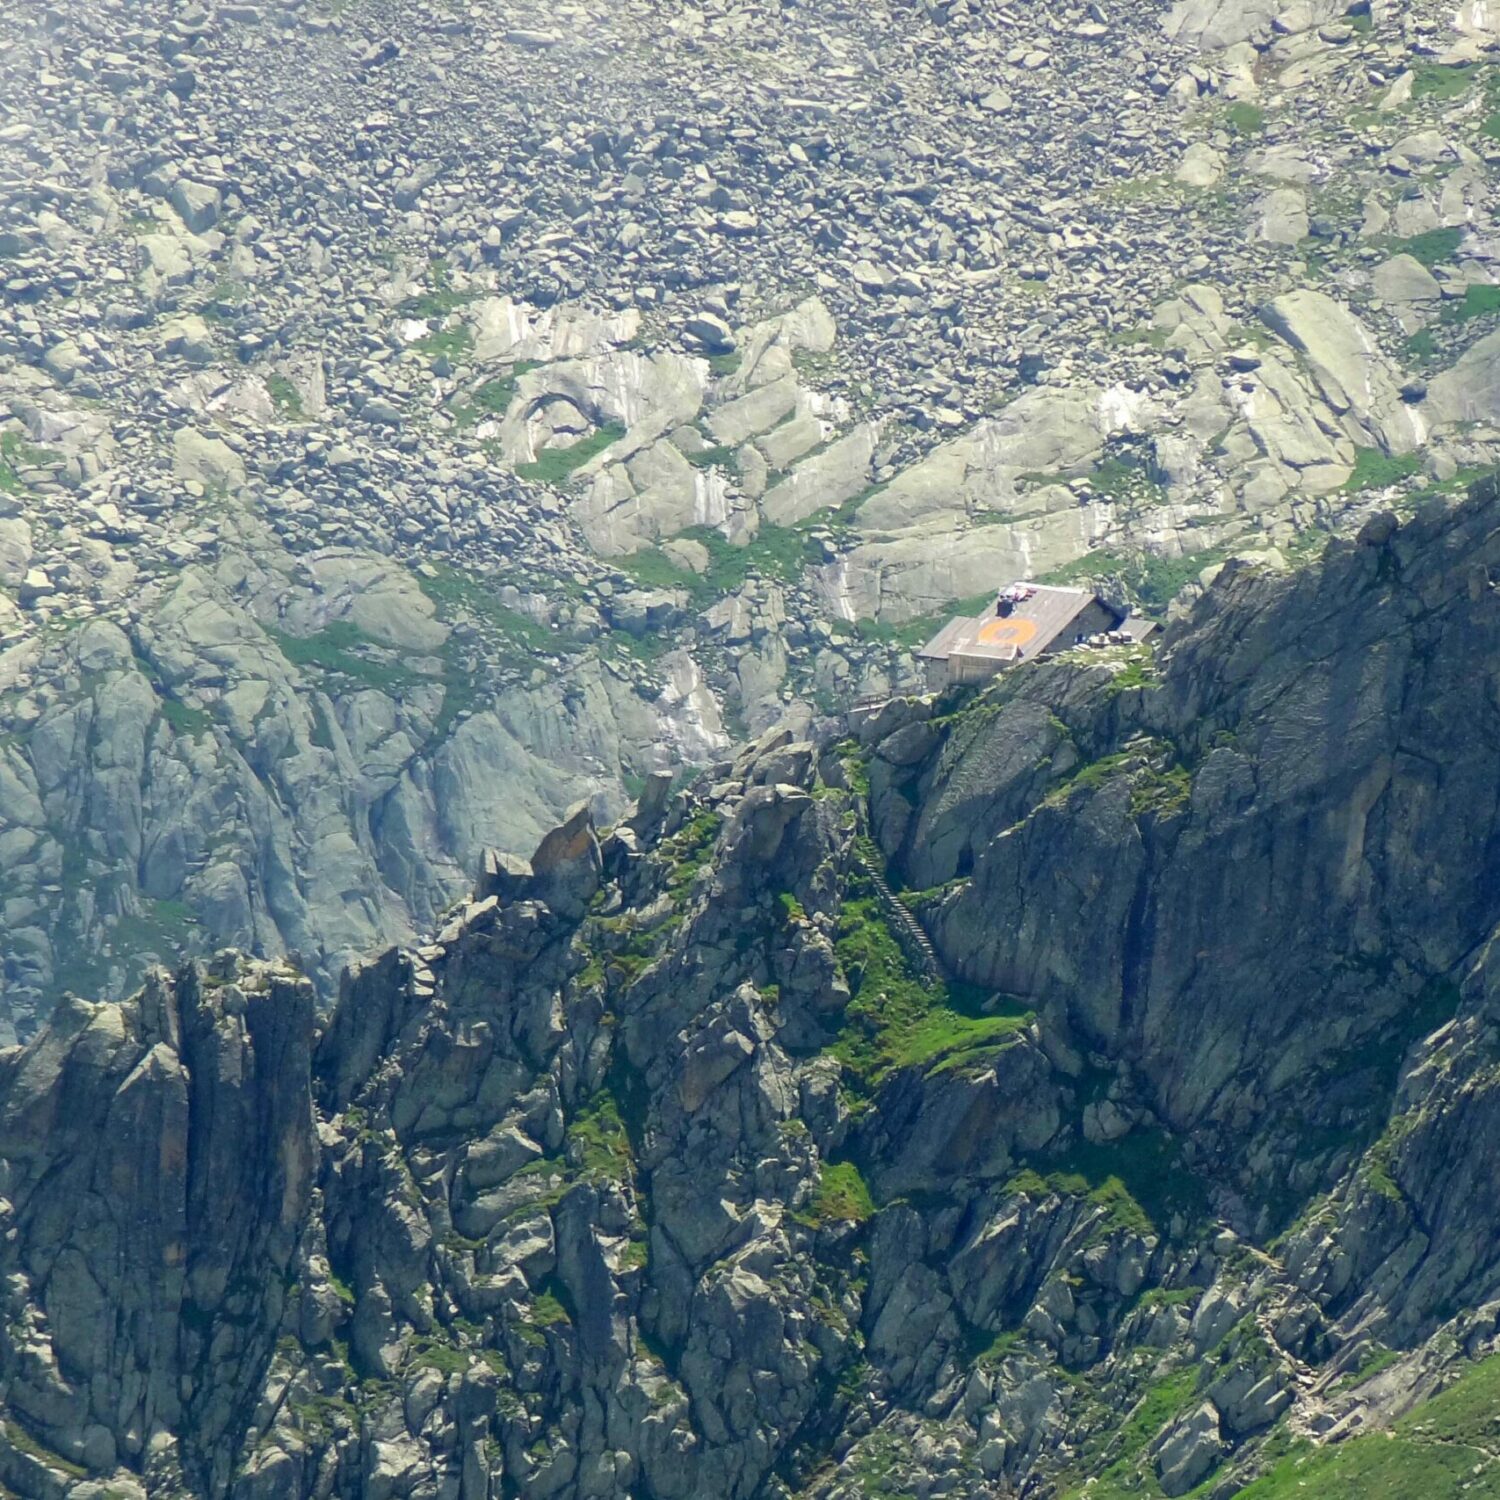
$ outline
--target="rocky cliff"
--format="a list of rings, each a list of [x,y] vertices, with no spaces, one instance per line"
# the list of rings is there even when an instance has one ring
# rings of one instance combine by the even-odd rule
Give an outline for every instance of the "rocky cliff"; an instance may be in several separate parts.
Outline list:
[[[656,775],[626,816],[606,830],[580,805],[525,858],[490,853],[474,896],[430,941],[358,967],[325,1017],[291,967],[226,955],[157,975],[124,1004],[66,1002],[32,1043],[0,1054],[6,1320],[0,1335],[0,1480],[18,1495],[595,1497],[843,1500],[879,1496],[1494,1494],[1494,1414],[1500,1384],[1500,1229],[1489,1169],[1500,1140],[1500,983],[1493,955],[1500,848],[1493,756],[1500,716],[1500,493],[1486,483],[1468,501],[1375,520],[1303,573],[1232,567],[1157,648],[1072,652],[963,696],[895,699],[855,716],[847,738],[818,745],[774,729],[683,791]]]

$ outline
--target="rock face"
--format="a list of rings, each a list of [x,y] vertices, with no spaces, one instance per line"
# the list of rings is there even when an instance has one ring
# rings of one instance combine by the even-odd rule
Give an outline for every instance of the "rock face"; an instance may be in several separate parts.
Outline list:
[[[1303,0],[1288,6],[1280,0],[1176,0],[1162,23],[1167,34],[1209,52],[1227,48],[1239,43],[1268,40],[1275,29],[1294,33],[1333,20],[1343,8],[1333,0]]]
[[[1065,687],[1039,673],[999,709],[987,730],[917,763],[875,761],[876,828],[910,886],[926,889],[958,880],[929,916],[964,979],[1028,997],[1084,1050],[1136,1056],[1155,1111],[1176,1128],[1244,1135],[1250,1125],[1237,1079],[1255,1074],[1259,1108],[1273,1089],[1307,1110],[1308,1081],[1349,1040],[1395,1045],[1395,1032],[1461,970],[1493,924],[1492,794],[1472,730],[1491,722],[1487,680],[1471,673],[1497,625],[1487,572],[1497,566],[1487,513],[1476,507],[1464,525],[1368,528],[1322,575],[1290,574],[1273,586],[1248,567],[1223,576],[1189,627],[1177,635],[1161,680],[1098,704],[1098,717],[1072,714]],[[1333,622],[1342,649],[1315,665],[1297,645]],[[1239,922],[1223,925],[1223,903],[1243,903]],[[1411,547],[1422,547],[1427,570],[1410,570]],[[1275,1051],[1280,1061],[1265,1073],[1252,1060]],[[1330,1093],[1328,1125],[1348,1106]],[[1308,909],[1327,914],[1315,928],[1301,925]],[[1222,621],[1232,615],[1237,636],[1228,647]],[[1304,1014],[1311,993],[1320,995],[1317,1018]],[[1296,880],[1281,874],[1295,847]],[[1309,843],[1308,818],[1317,818],[1321,837]]]
[[[667,700],[648,698],[627,673],[588,653],[576,635],[560,633],[553,675],[539,672],[540,651],[516,661],[517,643],[553,633],[483,589],[456,595],[403,568],[350,548],[323,548],[294,562],[250,526],[238,545],[135,590],[123,626],[102,616],[7,663],[25,731],[0,751],[0,837],[9,855],[0,877],[7,913],[7,959],[0,985],[4,1022],[28,1034],[56,992],[124,994],[149,962],[227,944],[271,954],[295,949],[328,995],[345,963],[387,940],[424,930],[472,882],[487,844],[532,842],[579,796],[594,798],[602,814],[623,806],[622,777],[680,761],[674,740],[696,759],[724,743],[716,708],[695,673]]]
[[[1486,484],[1468,502],[1378,519],[1304,571],[1229,567],[1158,648],[1080,649],[947,699],[892,698],[820,744],[774,728],[683,792],[659,775],[613,829],[578,805],[524,857],[492,851],[474,894],[425,945],[389,951],[353,972],[320,1030],[308,981],[231,953],[159,975],[123,1004],[64,1003],[33,1042],[0,1055],[6,1320],[0,1331],[0,1476],[23,1497],[474,1495],[850,1500],[868,1494],[1060,1495],[1103,1476],[1131,1491],[1234,1493],[1291,1440],[1311,1484],[1373,1441],[1397,1479],[1451,1497],[1494,1465],[1479,1447],[1448,1486],[1437,1455],[1457,1411],[1484,1411],[1500,1345],[1500,1225],[1488,1180],[1500,1136],[1495,959],[1500,815],[1494,792],[1500,493]],[[912,913],[933,939],[935,977],[910,959]]]
[[[318,1153],[311,1099],[312,986],[286,970],[230,964],[155,976],[136,997],[120,1006],[70,1001],[55,1014],[45,1037],[27,1051],[7,1053],[0,1089],[0,1151],[5,1163],[7,1305],[11,1326],[5,1369],[6,1406],[43,1444],[103,1472],[122,1462],[146,1484],[222,1493],[239,1432],[260,1401],[315,1185]],[[46,1466],[21,1450],[9,1467],[43,1480]],[[161,1433],[182,1433],[181,1445],[162,1446]]]

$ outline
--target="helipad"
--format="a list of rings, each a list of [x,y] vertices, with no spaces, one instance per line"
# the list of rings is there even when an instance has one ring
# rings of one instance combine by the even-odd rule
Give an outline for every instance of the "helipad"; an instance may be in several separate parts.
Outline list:
[[[1087,590],[1017,582],[1000,592],[991,608],[977,617],[953,619],[917,654],[927,662],[935,684],[980,681],[1012,663],[1034,658],[1093,637],[1123,632],[1137,639],[1155,628],[1148,622],[1128,615]]]

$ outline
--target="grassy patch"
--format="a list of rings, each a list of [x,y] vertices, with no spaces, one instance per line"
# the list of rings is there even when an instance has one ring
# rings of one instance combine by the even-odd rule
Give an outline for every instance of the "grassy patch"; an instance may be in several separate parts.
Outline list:
[[[818,1187],[803,1220],[815,1228],[834,1223],[863,1223],[875,1213],[875,1206],[869,1190],[858,1168],[852,1162],[824,1163],[821,1170]]]
[[[1394,1117],[1381,1134],[1371,1145],[1359,1167],[1359,1178],[1370,1190],[1397,1203],[1404,1201],[1404,1195],[1393,1173],[1396,1152],[1415,1126],[1417,1118],[1411,1114],[1402,1114]]]
[[[632,982],[653,963],[659,954],[663,938],[675,930],[679,920],[671,917],[666,924],[655,927],[638,927],[630,916],[602,919],[598,925],[598,931],[606,948],[605,956],[594,955],[580,977],[580,982],[592,978],[596,966],[600,979],[606,977],[605,967],[621,976],[626,983]]]
[[[147,958],[174,964],[194,942],[196,920],[181,901],[141,898],[142,911],[139,915],[127,914],[115,918],[109,923],[102,945],[103,951],[119,962],[133,975],[141,971]]]
[[[1137,1305],[1144,1309],[1154,1309],[1170,1307],[1185,1307],[1199,1300],[1203,1294],[1203,1289],[1198,1287],[1174,1289],[1155,1288],[1141,1295]]]
[[[322,1438],[341,1428],[357,1428],[359,1424],[359,1411],[353,1404],[341,1396],[316,1394],[306,1401],[289,1401],[288,1405],[299,1431]],[[119,1495],[119,1490],[108,1492]]]
[[[446,1375],[460,1374],[468,1370],[473,1358],[470,1352],[454,1344],[446,1343],[433,1339],[427,1339],[419,1345],[414,1362],[417,1367],[432,1369]]]
[[[541,1292],[534,1298],[530,1315],[528,1319],[532,1326],[542,1328],[559,1325],[571,1324],[572,1319],[555,1290],[548,1289]]]
[[[1244,101],[1238,101],[1230,106],[1226,114],[1226,123],[1235,134],[1244,136],[1255,135],[1264,131],[1266,123],[1266,115],[1263,109]]]
[[[56,456],[51,450],[31,445],[17,432],[12,431],[0,434],[0,492],[17,493],[26,486],[19,473],[23,468],[44,465],[54,460]]]
[[[1151,553],[1140,553],[1122,572],[1124,580],[1147,609],[1164,610],[1190,583],[1195,583],[1204,569],[1224,560],[1232,549],[1220,547],[1173,558]]]
[[[698,468],[719,467],[738,477],[739,467],[735,448],[725,445],[715,445],[686,456],[690,464]]]
[[[1500,285],[1486,284],[1475,284],[1467,287],[1463,299],[1444,302],[1440,319],[1446,323],[1459,323],[1500,313]]]
[[[1169,174],[1133,174],[1113,179],[1103,185],[1102,191],[1110,198],[1123,202],[1135,202],[1165,198],[1181,198],[1186,187]]]
[[[418,575],[418,584],[436,606],[441,617],[449,621],[465,615],[497,636],[500,643],[514,650],[540,655],[573,654],[585,648],[578,642],[571,640],[520,611],[501,602],[492,581],[446,564],[433,564],[434,577]]]
[[[1468,492],[1476,483],[1490,475],[1493,471],[1487,467],[1469,467],[1460,470],[1447,480],[1434,481],[1405,497],[1405,503],[1413,507],[1448,496]]]
[[[432,359],[444,358],[453,361],[470,352],[474,346],[473,334],[466,324],[460,324],[454,327],[441,329],[415,341],[410,347]]]
[[[1361,447],[1356,449],[1356,459],[1353,471],[1343,487],[1346,492],[1357,493],[1398,485],[1420,471],[1422,464],[1420,456],[1414,453],[1392,457],[1374,448]]]
[[[1141,1235],[1162,1232],[1176,1215],[1193,1225],[1202,1221],[1207,1211],[1207,1196],[1201,1182],[1182,1164],[1180,1143],[1163,1131],[1138,1129],[1114,1142],[1095,1144],[1079,1138],[1063,1152],[1050,1154],[1010,1181],[1009,1190],[1037,1196],[1048,1192],[1083,1198],[1106,1210],[1096,1233],[1126,1232]]]
[[[611,1181],[629,1180],[633,1173],[633,1160],[630,1142],[618,1103],[606,1087],[591,1098],[569,1123],[566,1136],[566,1148],[570,1159],[584,1174]]]
[[[743,353],[737,350],[709,357],[708,362],[711,370],[714,375],[721,378],[732,375],[737,372],[741,365],[743,358]]]
[[[87,1478],[87,1470],[42,1445],[17,1423],[7,1421],[4,1425],[4,1435],[13,1448],[51,1469],[62,1473],[72,1478],[81,1480]]]
[[[888,484],[875,482],[869,485],[836,506],[822,507],[796,524],[798,530],[806,533],[825,528],[840,534],[852,529],[859,512],[868,501],[888,488]]]
[[[1420,365],[1428,365],[1439,359],[1439,351],[1433,334],[1430,329],[1422,329],[1408,338],[1405,347],[1410,359]]]
[[[1429,269],[1452,260],[1455,256],[1463,237],[1463,230],[1457,227],[1435,229],[1406,239],[1392,239],[1387,242],[1387,247],[1393,254],[1402,253],[1408,254]]]
[[[822,352],[804,348],[795,349],[792,356],[793,366],[799,373],[808,377],[809,384],[824,380],[835,372],[835,361],[832,351]]]
[[[173,698],[163,698],[160,705],[160,711],[163,718],[175,732],[197,738],[210,729],[213,722],[211,715],[205,711],[194,708]]]
[[[1001,1363],[1011,1352],[1021,1340],[1024,1334],[1020,1329],[1008,1329],[997,1334],[990,1340],[982,1345],[974,1356],[974,1363],[987,1367],[992,1367]]]
[[[765,524],[747,545],[736,547],[710,526],[694,526],[679,534],[700,544],[709,552],[708,566],[701,575],[681,567],[659,548],[646,548],[615,561],[616,567],[643,587],[685,590],[699,609],[741,588],[752,574],[787,583],[796,582],[809,562],[808,541],[798,530]]]
[[[852,993],[840,1035],[830,1050],[863,1089],[872,1090],[896,1071],[908,1067],[973,1066],[982,1064],[1014,1039],[1032,1018],[1029,1012],[1018,1011],[1002,1015],[981,1015],[943,983],[926,984],[914,974],[884,916],[872,887],[864,875],[856,875],[841,909],[835,951]]]
[[[1474,1367],[1450,1389],[1417,1407],[1386,1433],[1369,1433],[1329,1447],[1301,1446],[1240,1492],[1243,1500],[1379,1500],[1421,1496],[1423,1500],[1496,1500],[1500,1495],[1500,1462],[1495,1457],[1497,1414],[1500,1410],[1500,1356],[1493,1356]]]
[[[504,375],[484,381],[465,399],[455,399],[451,408],[455,424],[463,431],[486,419],[503,417],[515,396],[520,376],[540,367],[537,361],[520,361]]]
[[[1128,649],[1123,667],[1113,676],[1109,690],[1113,695],[1133,689],[1143,689],[1156,685],[1159,681],[1154,662],[1154,650],[1150,642]]]
[[[1456,98],[1468,90],[1477,72],[1473,65],[1447,65],[1435,63],[1422,63],[1413,69],[1412,98],[1417,99],[1431,99],[1442,102]]]
[[[1167,1424],[1187,1410],[1195,1402],[1197,1370],[1189,1368],[1172,1373],[1147,1388],[1097,1459],[1106,1465],[1092,1483],[1064,1491],[1069,1500],[1086,1495],[1091,1500],[1122,1500],[1126,1497],[1157,1496],[1162,1495],[1146,1454],[1150,1442]]]
[[[709,565],[701,580],[702,587],[709,598],[717,598],[738,590],[752,573],[783,582],[792,582],[800,577],[808,562],[807,541],[797,530],[764,524],[747,546],[735,547],[716,530],[706,527],[693,527],[681,534],[700,543],[709,551]]]
[[[700,871],[710,863],[722,824],[721,815],[704,808],[698,812],[659,847],[659,855],[665,861],[668,871],[667,889],[675,904],[680,904],[686,897],[694,884]]]
[[[1153,327],[1142,326],[1114,331],[1107,335],[1105,342],[1108,346],[1117,348],[1148,347],[1160,351],[1165,350],[1169,338],[1166,330]]]
[[[1131,800],[1131,814],[1137,818],[1150,811],[1160,815],[1167,815],[1185,808],[1190,801],[1192,784],[1191,774],[1186,767],[1175,764],[1168,768],[1137,778]]]
[[[1372,1345],[1357,1367],[1339,1381],[1336,1389],[1341,1391],[1356,1387],[1398,1362],[1401,1356],[1398,1352],[1377,1343]]]
[[[805,920],[806,916],[805,908],[791,891],[779,891],[777,895],[777,903],[784,921],[790,923]]]
[[[349,620],[331,622],[323,631],[311,636],[301,637],[274,630],[270,633],[289,662],[299,667],[310,667],[343,676],[360,685],[394,695],[423,679],[404,666],[366,653],[385,650]]]
[[[1130,751],[1120,751],[1101,757],[1084,765],[1066,780],[1051,790],[1040,805],[1051,807],[1063,807],[1076,790],[1095,791],[1112,777],[1122,772],[1134,757]]]
[[[1096,498],[1110,503],[1123,504],[1163,504],[1167,498],[1165,488],[1149,474],[1143,463],[1133,455],[1107,457],[1096,465],[1088,477]]]
[[[1057,1171],[1044,1174],[1028,1167],[1006,1183],[1006,1191],[1038,1199],[1054,1196],[1084,1199],[1105,1210],[1105,1217],[1098,1228],[1103,1236],[1114,1230],[1142,1235],[1153,1233],[1156,1225],[1117,1175],[1109,1175],[1096,1184],[1081,1172]]]
[[[678,642],[673,634],[660,631],[649,633],[642,637],[636,637],[623,630],[614,630],[600,644],[599,651],[602,659],[615,660],[624,655],[643,665],[650,666],[678,648]]]
[[[684,589],[693,592],[698,582],[698,576],[677,563],[658,547],[648,547],[613,561],[617,569],[643,588],[666,590]]]
[[[284,375],[272,374],[267,377],[265,383],[274,407],[279,414],[289,417],[299,419],[305,414],[301,395],[294,383]]]
[[[454,311],[474,300],[476,293],[468,291],[461,292],[453,289],[451,269],[446,261],[440,258],[431,262],[429,268],[430,288],[404,301],[397,311],[408,317],[419,319],[431,319],[444,318]]]
[[[199,312],[210,323],[223,321],[230,317],[236,309],[242,306],[250,300],[250,288],[244,282],[224,277],[214,285]]]
[[[335,749],[332,729],[322,703],[315,698],[311,705],[313,723],[309,732],[309,742],[313,747],[329,750]]]
[[[564,448],[546,448],[539,453],[535,462],[519,465],[516,471],[522,478],[551,485],[562,484],[577,470],[626,435],[626,429],[621,424],[611,423],[601,427],[572,445]]]

